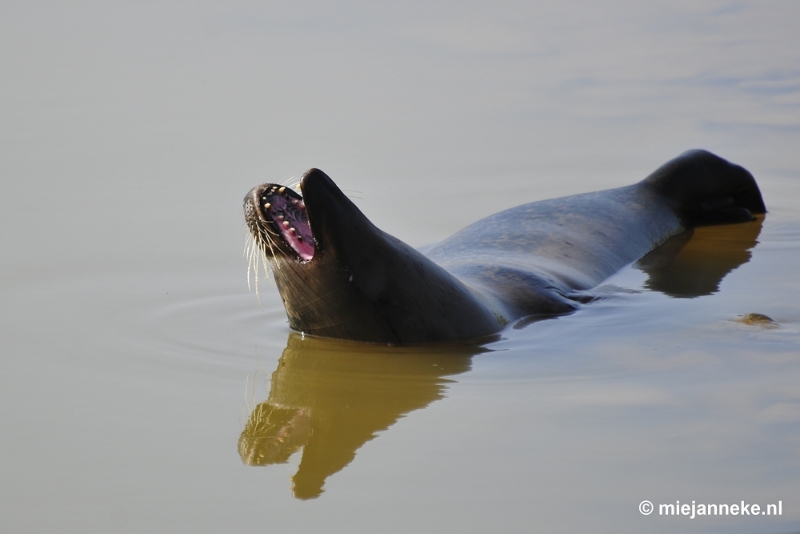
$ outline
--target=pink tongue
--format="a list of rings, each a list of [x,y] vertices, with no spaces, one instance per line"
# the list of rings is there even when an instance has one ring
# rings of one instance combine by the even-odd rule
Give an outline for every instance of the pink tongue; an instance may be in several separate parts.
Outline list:
[[[280,192],[283,188],[277,190],[273,188],[267,196],[262,199],[264,207],[280,231],[284,239],[298,254],[304,260],[310,260],[314,257],[315,248],[313,238],[306,211],[302,199],[297,199],[284,192]]]

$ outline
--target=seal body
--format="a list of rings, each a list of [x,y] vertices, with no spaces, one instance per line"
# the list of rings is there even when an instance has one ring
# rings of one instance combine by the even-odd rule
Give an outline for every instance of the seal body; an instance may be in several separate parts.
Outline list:
[[[375,227],[323,172],[313,168],[301,178],[302,196],[274,184],[259,185],[244,198],[245,218],[256,242],[269,260],[292,328],[306,334],[380,343],[403,344],[463,340],[494,334],[510,322],[526,316],[550,316],[572,312],[580,303],[578,292],[592,288],[623,267],[639,259],[669,238],[697,225],[742,222],[766,211],[758,186],[749,172],[706,151],[694,150],[667,163],[639,183],[627,187],[536,202],[506,210],[476,222],[426,252],[426,256]]]

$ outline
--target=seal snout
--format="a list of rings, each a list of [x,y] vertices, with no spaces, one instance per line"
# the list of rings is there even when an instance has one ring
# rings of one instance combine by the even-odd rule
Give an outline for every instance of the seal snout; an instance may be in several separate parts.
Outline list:
[[[319,169],[315,168],[311,168],[302,175],[299,186],[307,203],[310,196],[312,204],[316,200],[326,199],[326,203],[334,197],[340,196],[344,196],[338,187],[328,175]]]
[[[352,245],[368,235],[380,234],[380,232],[326,173],[316,168],[311,168],[301,178],[300,186],[302,190],[310,225],[314,230],[315,240],[320,248],[330,248],[340,251]]]

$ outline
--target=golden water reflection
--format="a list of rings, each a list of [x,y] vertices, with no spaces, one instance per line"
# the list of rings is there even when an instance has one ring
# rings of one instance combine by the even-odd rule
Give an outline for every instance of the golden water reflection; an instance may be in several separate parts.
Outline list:
[[[646,288],[679,298],[689,298],[713,294],[719,291],[719,285],[726,275],[751,259],[751,250],[757,245],[764,218],[761,214],[754,222],[736,224],[700,227],[672,238],[634,265],[649,275],[645,284]]]
[[[292,478],[294,496],[301,499],[311,499],[319,496],[326,479],[352,462],[358,449],[409,412],[424,408],[443,397],[449,380],[445,377],[466,372],[471,369],[471,356],[486,350],[474,345],[449,345],[419,348],[394,348],[325,339],[309,338],[291,334],[276,371],[272,374],[268,399],[253,409],[239,440],[239,453],[246,464],[258,466],[286,463],[292,454],[302,449],[302,456],[298,470]]]

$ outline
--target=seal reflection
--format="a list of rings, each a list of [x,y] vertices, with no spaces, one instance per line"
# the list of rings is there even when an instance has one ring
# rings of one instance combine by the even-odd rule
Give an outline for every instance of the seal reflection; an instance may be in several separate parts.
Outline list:
[[[751,260],[751,251],[758,243],[758,239],[764,220],[764,215],[759,215],[751,222],[726,225],[698,227],[673,237],[637,262],[635,266],[647,274],[646,288],[663,293],[673,298],[693,298],[718,293],[720,284],[726,275]]]
[[[245,464],[259,466],[287,463],[291,455],[303,449],[298,471],[292,478],[294,496],[300,499],[314,499],[322,493],[325,480],[351,463],[359,448],[410,412],[424,408],[445,396],[448,377],[471,370],[471,356],[489,350],[478,345],[448,344],[420,347],[391,347],[330,339],[308,338],[292,333],[271,380],[268,399],[253,409],[239,439],[239,452]],[[634,265],[649,275],[644,287],[677,298],[692,298],[716,293],[725,276],[749,261],[763,224],[761,215],[753,222],[722,226],[703,227],[675,236]]]
[[[301,499],[311,499],[320,496],[326,479],[352,462],[359,448],[408,413],[421,409],[444,397],[449,381],[446,377],[470,371],[472,355],[488,350],[476,345],[452,345],[396,348],[307,337],[292,333],[271,380],[268,399],[253,409],[239,440],[239,453],[245,464],[257,466],[286,463],[292,454],[302,449],[302,456],[298,470],[292,479],[294,497]]]

